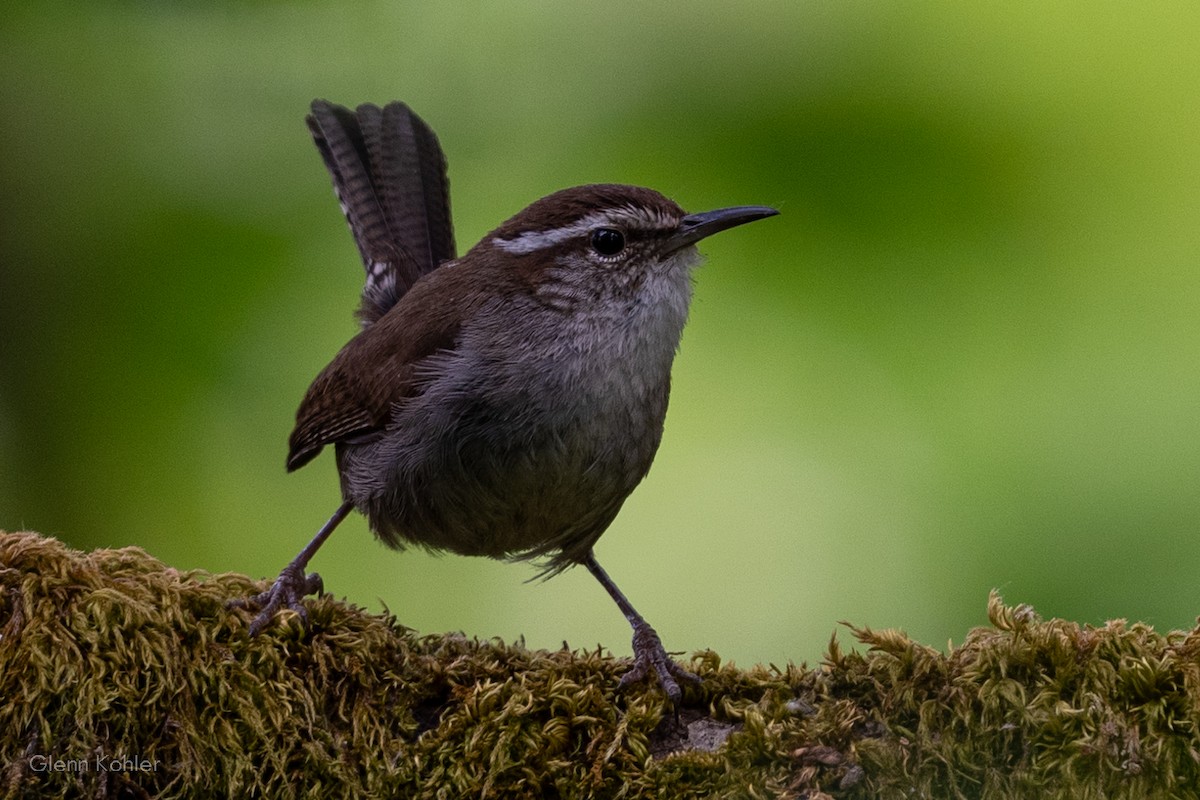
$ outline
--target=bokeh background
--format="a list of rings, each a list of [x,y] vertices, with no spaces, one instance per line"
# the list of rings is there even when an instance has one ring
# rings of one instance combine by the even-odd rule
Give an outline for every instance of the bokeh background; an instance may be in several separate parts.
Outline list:
[[[302,120],[311,99],[409,102],[436,129],[448,154],[460,251],[531,200],[567,185],[604,180],[651,185],[696,211],[731,204],[775,204],[783,215],[711,239],[675,373],[673,402],[656,467],[597,548],[602,562],[676,650],[710,647],[740,663],[818,660],[838,620],[900,628],[939,648],[982,621],[989,588],[1050,615],[1097,623],[1118,617],[1189,628],[1200,611],[1200,9],[1188,3],[533,3],[21,3],[0,22],[0,529],[35,529],[82,548],[140,545],[175,567],[275,575],[339,503],[331,455],[289,477],[282,467],[295,408],[309,381],[353,332],[361,265]],[[530,566],[384,550],[354,516],[314,561],[331,591],[423,630],[629,651],[627,623],[584,570],[529,585]]]

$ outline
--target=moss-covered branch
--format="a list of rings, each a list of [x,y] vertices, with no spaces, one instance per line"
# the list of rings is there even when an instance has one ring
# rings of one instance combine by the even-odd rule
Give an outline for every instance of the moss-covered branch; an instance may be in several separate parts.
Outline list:
[[[225,602],[257,588],[245,576],[177,572],[135,548],[82,553],[32,533],[0,534],[0,786],[5,797],[495,797],[838,797],[1131,798],[1200,796],[1200,634],[1160,635],[1145,625],[1115,622],[1099,628],[1037,618],[1030,609],[989,602],[991,627],[976,629],[949,655],[916,643],[899,632],[853,629],[865,652],[845,653],[835,642],[820,668],[735,669],[707,651],[690,659],[705,684],[687,688],[679,727],[664,710],[661,692],[645,686],[617,696],[614,687],[626,664],[598,651],[544,651],[453,635],[421,637],[387,617],[372,615],[328,597],[312,601],[308,632],[292,621],[251,640],[245,614],[226,611]]]

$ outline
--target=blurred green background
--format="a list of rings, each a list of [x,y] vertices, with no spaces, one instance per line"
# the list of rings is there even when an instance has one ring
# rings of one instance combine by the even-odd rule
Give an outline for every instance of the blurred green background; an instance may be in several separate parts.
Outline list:
[[[607,180],[655,186],[694,211],[732,204],[775,204],[784,215],[710,239],[677,366],[672,407],[656,466],[597,548],[602,562],[675,650],[711,647],[739,662],[818,659],[838,620],[900,628],[937,647],[982,621],[989,588],[1050,615],[1092,622],[1121,617],[1186,628],[1200,611],[1200,145],[1200,8],[1193,4],[511,3],[24,3],[0,22],[0,529],[33,528],[81,548],[139,545],[175,567],[275,575],[340,502],[331,455],[289,477],[282,468],[295,408],[308,383],[352,333],[362,268],[302,119],[314,96],[348,104],[404,98],[436,129],[449,158],[460,252],[526,203],[563,186]],[[529,585],[530,566],[384,550],[353,516],[313,562],[331,591],[420,629],[629,651],[627,623],[583,569]]]

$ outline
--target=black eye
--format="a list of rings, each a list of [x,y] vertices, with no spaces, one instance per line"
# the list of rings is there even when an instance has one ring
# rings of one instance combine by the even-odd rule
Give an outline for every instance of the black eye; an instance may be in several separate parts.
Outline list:
[[[610,228],[599,228],[592,233],[591,243],[595,251],[601,255],[608,256],[616,255],[624,249],[625,239],[620,231]]]

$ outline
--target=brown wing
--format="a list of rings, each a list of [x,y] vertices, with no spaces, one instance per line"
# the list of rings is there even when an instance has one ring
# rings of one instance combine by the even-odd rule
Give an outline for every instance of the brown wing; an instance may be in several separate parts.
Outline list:
[[[399,314],[386,316],[350,341],[312,383],[297,412],[296,425],[289,439],[288,472],[307,464],[328,444],[371,436],[385,431],[395,404],[417,394],[428,377],[417,368],[428,356],[454,349],[458,327],[443,315],[442,324],[420,328],[420,320],[405,320]]]
[[[379,426],[364,397],[357,397],[344,369],[335,369],[336,361],[328,366],[312,383],[297,413],[297,423],[289,439],[289,450],[286,465],[289,472],[307,464],[328,444],[341,440],[368,435]]]
[[[499,287],[505,292],[512,277],[496,273],[495,266],[484,261],[471,264],[460,262],[425,276],[385,316],[356,335],[314,380],[300,406],[295,427],[289,440],[288,471],[295,470],[315,457],[325,445],[381,434],[390,422],[394,405],[418,394],[432,375],[420,367],[429,357],[455,350],[460,326],[475,313],[489,295],[485,287]]]

